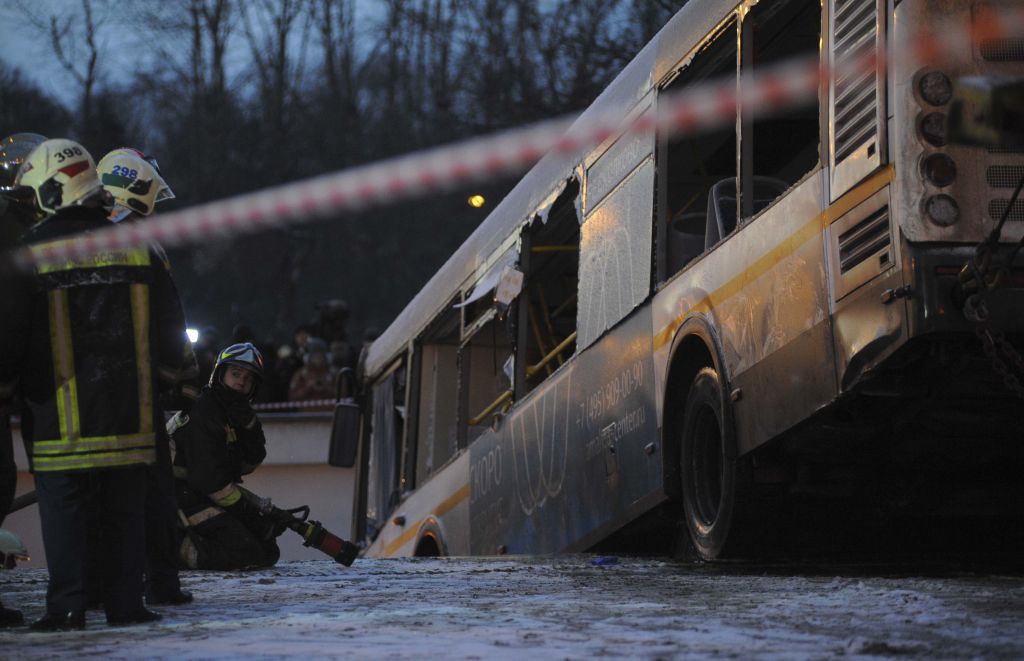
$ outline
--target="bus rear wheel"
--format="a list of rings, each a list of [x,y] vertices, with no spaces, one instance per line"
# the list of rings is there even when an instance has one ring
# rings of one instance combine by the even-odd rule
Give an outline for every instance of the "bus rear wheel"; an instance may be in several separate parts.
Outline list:
[[[735,440],[731,414],[720,377],[716,369],[705,367],[698,372],[691,386],[685,405],[681,438],[680,466],[685,524],[696,553],[706,561],[736,557],[746,551],[744,515],[751,503],[751,479],[744,460],[735,456]]]

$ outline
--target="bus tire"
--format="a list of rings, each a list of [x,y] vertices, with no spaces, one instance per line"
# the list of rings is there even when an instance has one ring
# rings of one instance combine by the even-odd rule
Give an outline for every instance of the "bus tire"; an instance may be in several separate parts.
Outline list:
[[[736,557],[745,551],[744,534],[744,516],[751,504],[751,478],[745,460],[736,456],[734,431],[730,407],[718,371],[706,366],[696,374],[686,399],[681,435],[680,470],[685,526],[697,555],[704,560],[718,560]]]

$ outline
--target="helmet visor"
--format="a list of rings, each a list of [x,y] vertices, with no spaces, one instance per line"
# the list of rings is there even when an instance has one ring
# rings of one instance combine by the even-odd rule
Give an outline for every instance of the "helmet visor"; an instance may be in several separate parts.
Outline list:
[[[159,202],[163,200],[167,200],[176,198],[174,194],[170,187],[165,184],[159,190],[155,199],[155,202]]]

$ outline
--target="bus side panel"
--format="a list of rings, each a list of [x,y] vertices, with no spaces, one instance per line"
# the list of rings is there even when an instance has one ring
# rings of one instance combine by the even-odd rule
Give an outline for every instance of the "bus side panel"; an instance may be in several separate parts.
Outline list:
[[[658,440],[655,413],[650,307],[643,307],[536,388],[504,419],[498,433],[481,436],[470,448],[471,471],[470,522],[472,533],[470,552],[475,555],[501,553],[546,553],[581,549],[625,523],[643,504],[657,499],[663,489],[661,452],[649,444]]]
[[[672,334],[690,316],[701,314],[710,320],[721,340],[725,371],[731,390],[739,389],[734,407],[738,443],[741,453],[755,448],[834,399],[837,390],[829,316],[828,281],[822,232],[823,172],[819,170],[788,191],[786,195],[670,283],[657,295],[654,306],[658,348],[659,387],[664,389]],[[665,407],[683,406],[683,402],[666,402]],[[663,406],[659,418],[667,416]]]
[[[740,389],[734,410],[740,453],[749,451],[807,417],[811,413],[833,401],[837,392],[829,309],[829,291],[821,217],[823,206],[821,169],[790,190],[722,248],[731,254],[732,263],[744,265],[736,295],[722,301],[714,315],[718,321],[732,389]]]
[[[466,452],[456,457],[413,494],[395,508],[379,535],[365,553],[366,557],[398,557],[413,556],[424,529],[428,523],[436,527],[446,550],[449,555],[465,555],[469,553],[468,508],[466,504],[468,496],[468,461]]]

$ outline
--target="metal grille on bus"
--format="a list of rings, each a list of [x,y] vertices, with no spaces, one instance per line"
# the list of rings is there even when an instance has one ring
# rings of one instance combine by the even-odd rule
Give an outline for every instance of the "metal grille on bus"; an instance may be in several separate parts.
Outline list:
[[[1009,203],[1009,198],[991,199],[988,205],[988,214],[992,220],[998,221],[1006,210]],[[1007,221],[1024,221],[1024,200],[1018,199],[1011,209]]]
[[[987,210],[990,217],[993,221],[998,221],[1006,210],[1009,203],[1009,192],[1017,186],[1024,174],[1024,165],[990,165],[985,172],[988,185],[993,189],[1004,189],[1003,195],[1008,197],[990,199]],[[1024,221],[1024,200],[1018,200],[1014,205],[1008,217],[1008,221]],[[1008,153],[1012,150],[1002,150]]]
[[[834,26],[834,56],[837,69],[849,71],[835,82],[835,159],[837,163],[851,154],[861,145],[873,136],[876,130],[876,76],[873,70],[847,66],[870,53],[875,47],[876,27],[875,0],[836,0]]]
[[[993,39],[982,40],[980,47],[980,53],[983,59],[992,62],[1005,62],[1020,61],[1024,60],[1024,39],[1019,38]]]
[[[840,261],[840,273],[845,274],[869,258],[890,245],[889,216],[888,206],[884,206],[839,236],[838,241]]]
[[[1024,166],[1016,165],[994,165],[989,167],[986,172],[987,181],[990,187],[995,188],[1007,188],[1014,189],[1024,175]]]

